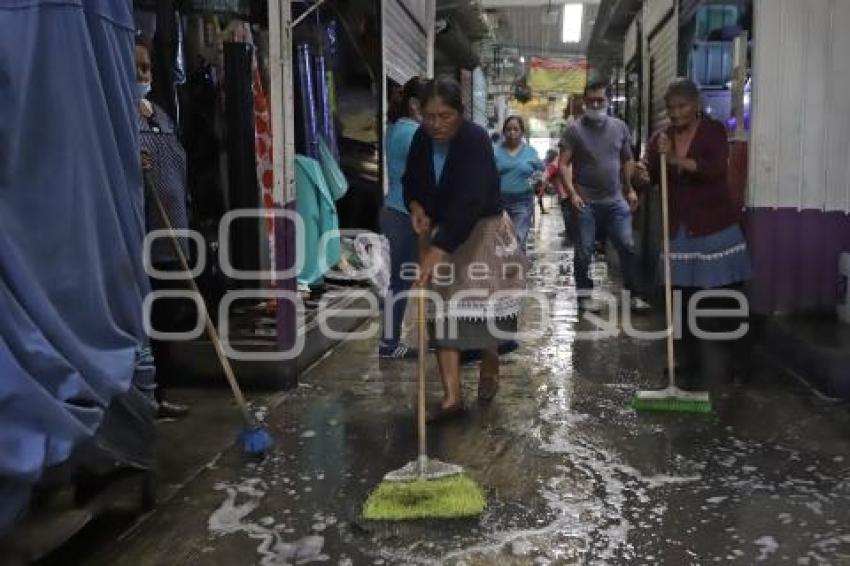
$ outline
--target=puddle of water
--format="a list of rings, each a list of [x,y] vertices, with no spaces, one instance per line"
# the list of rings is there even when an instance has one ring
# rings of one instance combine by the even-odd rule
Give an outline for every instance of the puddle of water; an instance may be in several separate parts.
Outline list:
[[[243,534],[258,542],[257,549],[260,566],[286,566],[292,564],[296,565],[328,561],[330,557],[323,553],[325,538],[317,534],[311,534],[295,539],[283,535],[293,535],[295,530],[288,528],[285,522],[278,523],[274,517],[268,516],[251,519],[251,515],[259,508],[268,491],[267,485],[260,478],[250,478],[238,483],[222,483],[215,486],[216,490],[225,492],[225,499],[208,519],[208,531],[215,536]],[[327,527],[336,523],[336,518],[317,516],[317,522],[314,526],[314,532],[324,531]]]

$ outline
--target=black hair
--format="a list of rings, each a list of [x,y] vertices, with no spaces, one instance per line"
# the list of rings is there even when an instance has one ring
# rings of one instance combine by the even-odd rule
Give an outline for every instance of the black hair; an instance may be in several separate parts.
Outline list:
[[[516,121],[519,125],[521,131],[524,135],[526,133],[526,129],[524,120],[521,116],[517,115],[512,115],[508,117],[504,121],[502,132],[504,136],[507,126],[511,121]]]
[[[402,89],[401,96],[401,110],[403,116],[409,116],[410,100],[416,100],[421,102],[423,97],[423,89],[424,83],[418,76],[412,78],[406,82]]]
[[[593,91],[602,90],[604,89],[606,97],[610,99],[611,97],[611,88],[609,82],[601,79],[596,79],[598,80],[593,80],[587,83],[584,89],[584,96],[587,96],[589,92]]]
[[[439,77],[429,81],[424,85],[422,98],[421,100],[423,106],[433,99],[437,98],[441,99],[444,103],[462,114],[464,111],[463,96],[460,84],[452,78],[448,77]]]
[[[151,40],[147,37],[140,31],[135,34],[135,46],[143,47],[147,50],[149,54],[153,52],[153,46]]]
[[[696,83],[689,79],[684,77],[678,77],[670,83],[665,93],[664,100],[666,101],[671,97],[675,96],[698,102],[700,101],[700,92]]]
[[[404,84],[398,96],[394,96],[389,105],[387,113],[389,122],[394,122],[403,117],[410,117],[410,100],[422,101],[424,82],[418,77],[413,77]]]

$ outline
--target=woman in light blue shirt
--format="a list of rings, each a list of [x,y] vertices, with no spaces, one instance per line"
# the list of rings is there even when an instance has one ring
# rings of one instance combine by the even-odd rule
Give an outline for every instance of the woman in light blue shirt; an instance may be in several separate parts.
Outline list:
[[[523,119],[519,116],[509,116],[505,122],[503,128],[503,141],[494,147],[496,163],[500,178],[500,187],[503,206],[513,222],[521,249],[524,251],[534,209],[534,173],[543,172],[544,166],[536,150],[524,141],[526,132]]]
[[[379,346],[379,357],[396,359],[416,356],[415,350],[401,342],[401,332],[407,301],[405,295],[412,283],[401,276],[404,264],[415,264],[417,260],[417,236],[413,230],[408,210],[403,199],[402,178],[405,172],[408,154],[414,135],[418,129],[421,118],[420,103],[422,91],[422,80],[415,76],[404,85],[394,121],[388,126],[385,139],[385,146],[389,187],[380,219],[382,233],[389,239],[391,262],[391,278],[389,292],[384,310],[382,337]]]

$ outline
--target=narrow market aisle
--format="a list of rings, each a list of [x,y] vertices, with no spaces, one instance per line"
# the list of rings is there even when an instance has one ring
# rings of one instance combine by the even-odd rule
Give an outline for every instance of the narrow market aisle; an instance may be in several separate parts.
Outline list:
[[[479,520],[374,525],[358,519],[360,505],[384,473],[413,458],[416,446],[413,413],[415,363],[378,361],[375,340],[349,341],[304,376],[300,387],[268,411],[267,420],[276,437],[275,453],[262,462],[245,461],[233,448],[214,461],[169,502],[111,546],[97,549],[79,563],[97,565],[163,565],[404,564],[755,564],[833,564],[850,559],[850,536],[845,515],[850,503],[850,421],[846,407],[821,405],[792,380],[767,367],[746,387],[723,386],[715,389],[716,412],[709,416],[665,415],[639,416],[628,407],[635,389],[657,383],[662,361],[662,343],[619,336],[587,340],[583,335],[594,327],[577,312],[571,277],[571,250],[561,247],[561,219],[554,211],[541,217],[530,255],[534,265],[530,284],[547,307],[529,305],[522,325],[527,329],[543,326],[543,334],[526,340],[519,351],[506,357],[501,391],[492,406],[473,406],[467,419],[430,427],[431,452],[442,459],[463,464],[488,493],[489,507]],[[475,371],[466,369],[466,398],[475,398]],[[658,318],[643,318],[633,324],[644,329],[661,327]],[[429,393],[440,395],[435,372]],[[604,265],[597,262],[595,273],[604,278]],[[614,284],[603,278],[601,287],[615,289]]]

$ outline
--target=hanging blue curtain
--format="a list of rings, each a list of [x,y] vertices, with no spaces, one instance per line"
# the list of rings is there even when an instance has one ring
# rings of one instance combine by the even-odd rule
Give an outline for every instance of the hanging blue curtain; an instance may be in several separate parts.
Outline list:
[[[301,115],[305,144],[304,153],[316,160],[319,156],[318,140],[319,132],[319,119],[317,111],[316,91],[312,51],[308,44],[298,45],[297,55],[299,76],[299,91],[301,103]]]
[[[77,457],[81,448],[98,447],[113,465],[150,466],[152,437],[151,409],[140,389],[150,389],[154,369],[140,353],[145,343],[141,305],[148,283],[142,267],[143,203],[134,94],[133,18],[130,0],[4,0],[0,5],[0,243],[0,532],[9,527],[25,508],[29,492],[47,468]]]

